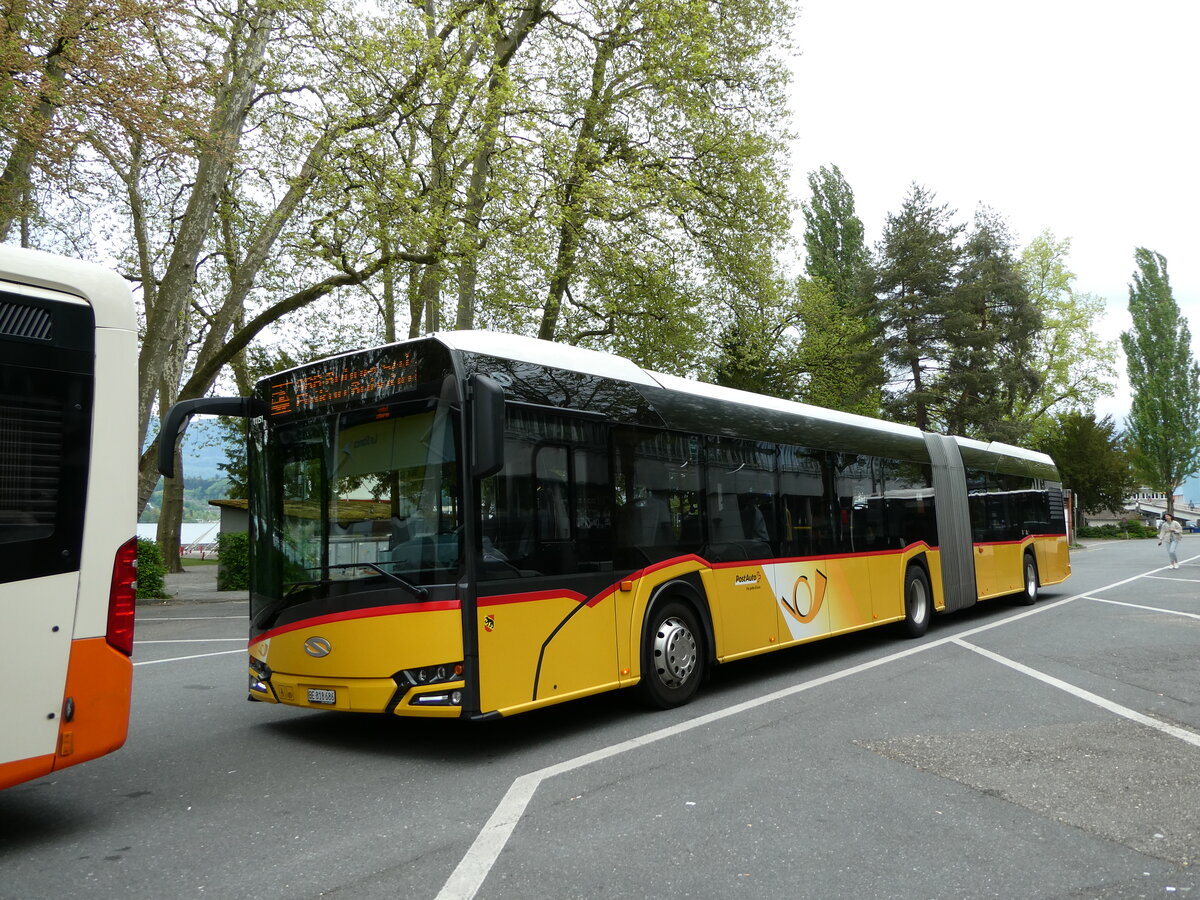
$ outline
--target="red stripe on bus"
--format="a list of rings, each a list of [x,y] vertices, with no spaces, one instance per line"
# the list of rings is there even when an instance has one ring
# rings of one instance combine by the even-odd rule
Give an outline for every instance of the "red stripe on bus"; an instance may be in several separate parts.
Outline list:
[[[249,640],[249,646],[270,638],[297,630],[337,622],[393,615],[401,615],[435,611],[461,610],[461,603],[457,600],[450,600],[428,603],[416,603],[400,604],[356,610],[314,617],[271,629]]]
[[[1017,546],[1033,542],[1039,539],[1049,539],[1066,540],[1066,535],[1042,534],[1037,535],[1030,535],[1020,539],[1005,541],[991,541],[993,542],[982,541],[973,543],[973,547],[1002,546]]]
[[[878,551],[866,551],[855,553],[828,554],[797,557],[782,557],[778,558],[770,557],[752,560],[714,563],[708,565],[714,569],[742,568],[751,565],[768,565],[803,562],[819,562],[829,560],[876,557],[905,554],[911,551],[922,548],[927,551],[937,550],[923,541],[910,544],[903,548]]]
[[[548,590],[542,591],[502,595],[493,595],[479,598],[478,603],[479,608],[554,599],[569,599],[576,603],[583,603],[588,602],[588,598],[578,592],[567,590]]]

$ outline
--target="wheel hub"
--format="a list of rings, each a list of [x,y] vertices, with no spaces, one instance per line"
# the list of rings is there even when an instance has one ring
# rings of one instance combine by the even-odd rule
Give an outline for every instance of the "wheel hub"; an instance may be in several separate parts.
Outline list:
[[[662,685],[673,689],[682,686],[695,670],[697,663],[697,645],[695,637],[685,623],[680,618],[670,617],[661,623],[656,633],[653,645],[653,657],[657,675]]]

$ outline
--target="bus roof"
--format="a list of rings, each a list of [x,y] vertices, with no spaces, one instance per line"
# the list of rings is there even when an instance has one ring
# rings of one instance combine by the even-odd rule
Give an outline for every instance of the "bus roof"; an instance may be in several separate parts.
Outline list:
[[[136,322],[128,283],[113,271],[97,264],[62,257],[36,250],[0,245],[0,290],[6,288],[31,296],[39,296],[39,290],[56,291],[80,298],[92,307],[96,327],[135,331]]]
[[[788,442],[803,446],[838,450],[854,446],[859,452],[917,460],[929,459],[924,434],[916,427],[646,370],[622,356],[513,334],[475,330],[439,332],[415,340],[433,340],[465,358],[492,359],[539,366],[632,385],[653,410],[655,420],[675,430]],[[966,464],[1056,478],[1052,460],[1045,454],[997,442],[988,443],[965,438],[955,438]],[[365,351],[352,351],[339,356],[351,357]]]

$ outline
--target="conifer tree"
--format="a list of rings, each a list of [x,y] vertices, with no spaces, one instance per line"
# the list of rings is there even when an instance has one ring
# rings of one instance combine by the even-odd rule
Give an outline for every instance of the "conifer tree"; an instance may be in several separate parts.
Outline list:
[[[933,193],[914,183],[899,212],[887,216],[883,237],[879,247],[875,302],[863,308],[863,315],[875,317],[872,347],[887,369],[891,381],[884,405],[890,416],[928,431],[945,427],[936,416],[941,401],[940,382],[947,362],[945,319],[951,307],[961,253],[956,241],[963,228],[952,221],[953,213],[946,205],[937,205]]]
[[[1141,247],[1135,251],[1136,270],[1129,291],[1129,306],[1133,328],[1121,335],[1133,395],[1127,430],[1137,473],[1152,490],[1164,493],[1168,499],[1167,512],[1174,512],[1173,495],[1186,479],[1200,470],[1200,369],[1191,352],[1191,336],[1186,319],[1182,317],[1170,287],[1166,259],[1160,254]]]
[[[1023,429],[1013,416],[1018,402],[1038,391],[1041,378],[1032,363],[1034,340],[1043,320],[1020,270],[1014,242],[1004,221],[992,211],[982,207],[977,213],[974,227],[963,248],[963,262],[944,322],[948,352],[947,369],[942,381],[943,411],[941,417],[948,432],[981,438],[1020,441]]]

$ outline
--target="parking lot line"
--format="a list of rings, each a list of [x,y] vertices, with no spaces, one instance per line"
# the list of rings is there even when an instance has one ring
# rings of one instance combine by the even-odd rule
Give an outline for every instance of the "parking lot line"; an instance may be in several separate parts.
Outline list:
[[[1191,613],[1177,610],[1173,610],[1154,607],[1144,605],[1112,600],[1091,596],[1090,595],[1082,598],[1096,602],[1128,607],[1138,609],[1170,615],[1186,617],[1200,620],[1200,614]]]
[[[183,661],[224,655],[228,655],[236,653],[245,654],[246,650],[240,647],[239,649],[200,654],[191,655],[180,657],[152,660],[137,661],[133,663],[134,667],[164,663]]]
[[[1190,730],[1160,720],[1136,711],[1047,674],[963,640],[955,639],[953,643],[998,663],[1124,718],[1157,730],[1200,748],[1200,735]]]

